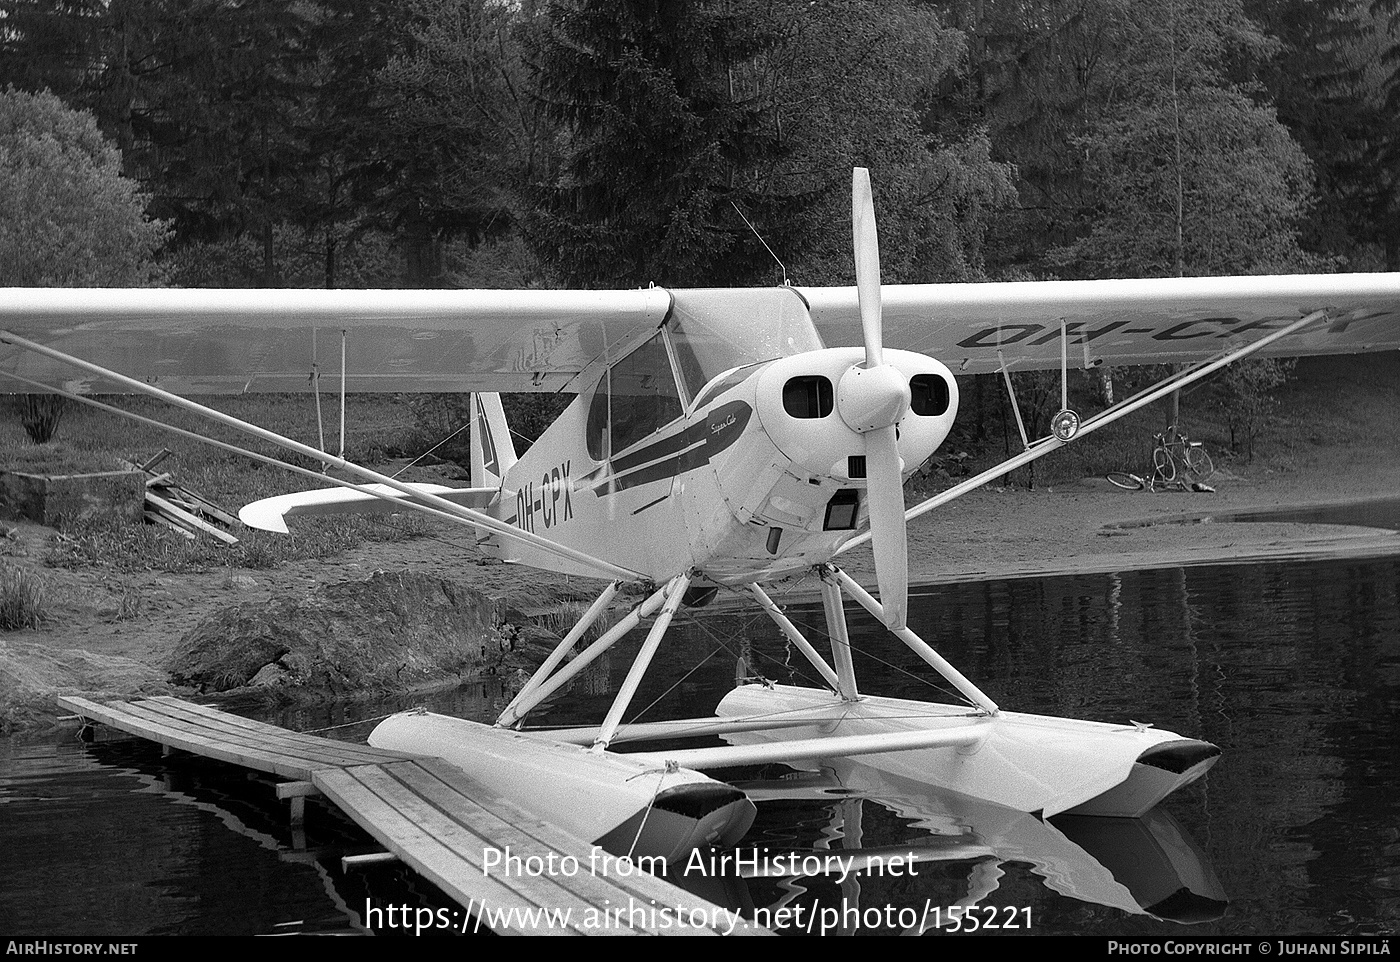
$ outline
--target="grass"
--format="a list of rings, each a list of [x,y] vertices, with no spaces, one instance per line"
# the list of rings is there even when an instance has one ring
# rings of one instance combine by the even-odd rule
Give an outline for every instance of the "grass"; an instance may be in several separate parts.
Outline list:
[[[531,619],[533,623],[555,634],[562,639],[584,615],[591,606],[591,601],[570,600],[562,602],[556,607]],[[622,618],[625,613],[614,608],[609,608],[604,610],[577,642],[576,646],[590,644],[605,633]]]
[[[244,529],[238,532],[239,544],[228,545],[203,537],[190,541],[167,529],[151,525],[85,523],[67,526],[51,540],[43,563],[58,568],[112,567],[121,570],[153,570],[171,573],[206,571],[222,567],[273,569],[284,562],[329,557],[367,542],[393,542],[424,536],[433,529],[432,523],[411,515],[392,519],[348,517],[303,519],[297,523],[293,534],[282,535]]]
[[[304,477],[104,411],[75,403],[65,415],[58,439],[38,446],[29,441],[15,415],[0,418],[0,464],[30,473],[65,474],[118,470],[118,459],[144,463],[165,447],[173,452],[158,468],[172,473],[177,482],[235,513],[242,504],[316,484]],[[58,567],[110,566],[125,570],[152,569],[174,573],[228,566],[267,569],[286,561],[330,556],[368,541],[395,541],[422,536],[435,523],[407,514],[394,520],[349,516],[308,519],[289,536],[249,530],[239,531],[240,544],[228,547],[205,537],[190,541],[157,526],[91,522],[68,525],[51,544],[45,563]],[[402,452],[404,439],[416,433],[412,410],[396,396],[356,395],[347,399],[346,458],[359,462],[374,461]],[[211,407],[312,446],[319,445],[314,398],[309,395],[251,395],[200,399]],[[276,445],[155,400],[133,397],[101,398],[111,405],[317,471],[320,463],[282,452]],[[323,398],[327,446],[338,447],[339,424],[337,406]]]
[[[14,630],[41,627],[47,616],[46,592],[44,583],[36,576],[22,569],[4,565],[0,569],[0,630]]]

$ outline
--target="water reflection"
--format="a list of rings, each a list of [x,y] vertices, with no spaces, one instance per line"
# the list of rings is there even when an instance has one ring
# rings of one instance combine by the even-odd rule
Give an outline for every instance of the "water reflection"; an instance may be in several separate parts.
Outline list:
[[[269,788],[253,785],[242,771],[186,758],[167,766],[152,745],[128,740],[83,746],[73,740],[57,745],[19,747],[0,756],[0,834],[0,914],[13,934],[241,934],[279,931],[354,931],[358,928],[341,895],[328,885],[324,866],[307,856],[276,807],[267,804]],[[231,889],[230,876],[246,881]]]
[[[875,781],[851,768],[793,781],[781,766],[734,773],[767,791],[747,845],[777,851],[918,850],[918,876],[796,877],[713,880],[712,899],[753,906],[949,906],[1028,907],[1035,932],[1117,934],[1388,933],[1400,924],[1400,725],[1400,562],[1381,560],[1185,569],[955,585],[926,589],[911,598],[911,620],[924,637],[1008,709],[1116,721],[1140,720],[1213,741],[1225,754],[1207,778],[1167,801],[1124,856],[1116,827],[975,810],[975,803]],[[402,870],[343,874],[338,856],[373,849],[368,839],[333,813],[312,805],[303,849],[270,791],[234,769],[171,758],[135,741],[92,748],[54,741],[0,745],[0,915],[21,933],[274,932],[289,921],[314,930],[359,931],[363,899],[433,901],[432,890]],[[732,685],[741,640],[754,670],[781,683],[810,684],[809,671],[767,619],[746,609],[710,610],[674,629],[667,654],[634,701],[648,720],[706,713]],[[914,654],[880,636],[872,620],[851,615],[864,691],[946,701]],[[629,662],[626,648],[547,708],[551,723],[597,723]],[[430,701],[432,709],[488,719],[503,707],[507,693],[490,680]],[[365,718],[424,700],[294,712],[273,721],[303,730]],[[788,614],[820,635],[820,601],[789,601]],[[1142,878],[1129,871],[1151,862],[1166,870]],[[362,738],[370,723],[341,733]]]
[[[909,823],[908,843],[878,848],[884,858],[905,854],[920,866],[936,861],[967,861],[968,886],[960,899],[942,908],[989,906],[1003,876],[1003,863],[1027,862],[1050,890],[1068,897],[1166,921],[1193,924],[1221,918],[1229,901],[1204,851],[1166,808],[1158,807],[1139,820],[1065,816],[1050,821],[954,793],[938,792],[856,762],[846,761],[826,770],[740,784],[756,802],[826,802],[832,821],[821,843],[842,838],[841,853],[864,852],[863,811],[869,804],[881,805]],[[868,874],[878,878],[884,873],[878,863]],[[938,922],[931,917],[920,920],[923,928]],[[1014,920],[1014,911],[1001,917]]]
[[[1369,527],[1390,530],[1400,530],[1400,499],[1388,497],[1331,504],[1244,509],[1237,511],[1210,513],[1178,520],[1170,520],[1150,523],[1172,524],[1285,522],[1308,524],[1324,524]]]

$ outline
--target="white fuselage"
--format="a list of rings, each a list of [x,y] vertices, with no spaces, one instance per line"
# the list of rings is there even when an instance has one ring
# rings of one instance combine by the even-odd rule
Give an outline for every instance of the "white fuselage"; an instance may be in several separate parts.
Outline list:
[[[671,377],[677,350],[661,351],[661,332],[641,348],[619,356],[595,386],[581,394],[506,474],[495,510],[501,520],[662,581],[688,569],[712,583],[737,584],[783,576],[823,562],[868,524],[863,437],[844,421],[835,397],[846,372],[865,363],[862,348],[819,348],[761,360],[720,371],[692,393],[658,384]],[[958,399],[956,383],[945,365],[917,353],[889,350],[884,357],[916,385],[916,401],[899,422],[898,448],[905,479],[937,448],[953,425]],[[573,574],[590,575],[596,571],[524,544],[496,544],[504,559]]]

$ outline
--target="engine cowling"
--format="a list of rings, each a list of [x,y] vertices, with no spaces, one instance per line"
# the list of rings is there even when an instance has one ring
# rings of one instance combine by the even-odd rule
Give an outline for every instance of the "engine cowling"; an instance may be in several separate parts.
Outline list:
[[[847,423],[849,408],[838,403],[842,383],[854,371],[862,371],[865,355],[862,348],[832,348],[773,361],[760,373],[756,389],[756,412],[761,424],[778,449],[804,471],[863,488],[864,443],[857,427]],[[911,395],[909,409],[898,422],[898,451],[902,462],[901,475],[906,478],[940,446],[953,426],[959,398],[956,382],[947,366],[932,358],[909,351],[885,350],[883,359],[907,378]]]

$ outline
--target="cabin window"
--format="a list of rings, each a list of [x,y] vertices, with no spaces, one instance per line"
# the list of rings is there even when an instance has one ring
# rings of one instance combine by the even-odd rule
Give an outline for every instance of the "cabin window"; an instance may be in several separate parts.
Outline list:
[[[609,458],[608,436],[609,412],[608,372],[605,371],[590,402],[586,421],[585,436],[588,454],[595,461],[603,461]]]
[[[612,366],[606,378],[607,388],[610,453],[619,452],[682,416],[682,403],[666,348],[659,332],[641,347]],[[590,434],[594,418],[590,409]]]
[[[696,290],[675,292],[668,329],[679,375],[690,397],[695,397],[714,377],[735,368],[824,347],[801,297],[789,288],[748,290]]]
[[[753,374],[757,368],[756,364],[736,369],[713,381],[695,401],[694,406],[699,408],[731,388],[741,383]]]

